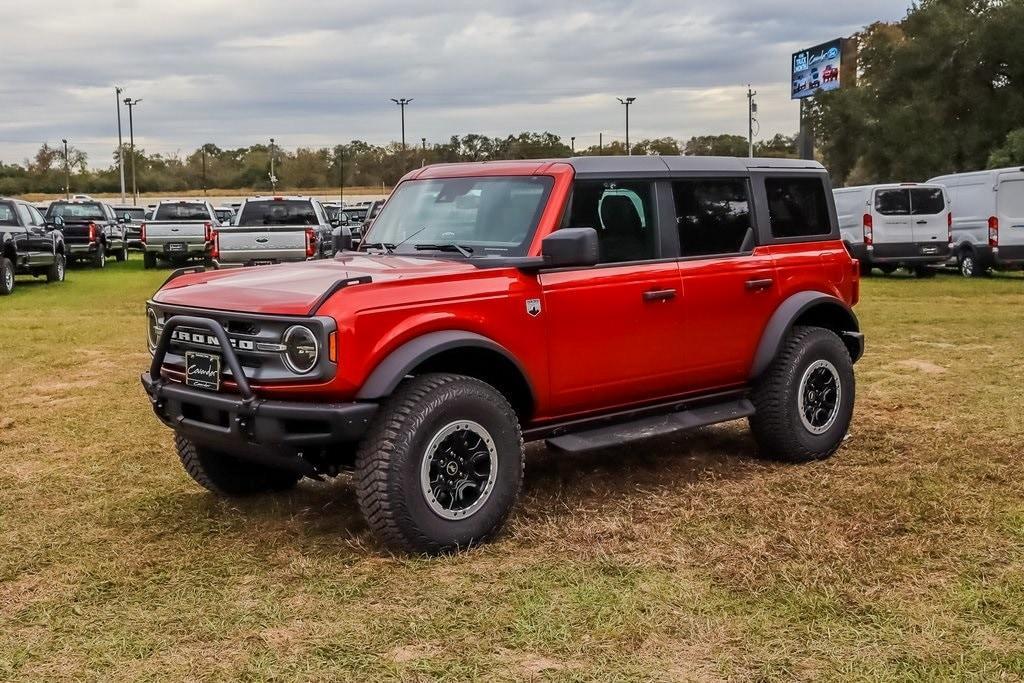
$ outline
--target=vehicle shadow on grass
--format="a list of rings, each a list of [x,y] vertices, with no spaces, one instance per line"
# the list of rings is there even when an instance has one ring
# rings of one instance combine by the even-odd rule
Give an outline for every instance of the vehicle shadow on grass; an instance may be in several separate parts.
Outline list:
[[[583,508],[619,507],[640,504],[654,491],[670,493],[685,486],[717,487],[722,481],[733,481],[769,466],[754,459],[755,445],[745,428],[738,426],[708,428],[582,454],[567,454],[548,448],[542,443],[528,445],[524,485],[517,512],[512,516],[541,517],[550,522],[570,517]],[[306,479],[288,493],[225,501],[199,490],[169,494],[175,501],[163,511],[186,525],[189,519],[202,519],[218,529],[241,534],[250,529],[279,526],[289,537],[374,554],[381,552],[359,511],[352,475],[344,474],[330,481],[318,482]]]

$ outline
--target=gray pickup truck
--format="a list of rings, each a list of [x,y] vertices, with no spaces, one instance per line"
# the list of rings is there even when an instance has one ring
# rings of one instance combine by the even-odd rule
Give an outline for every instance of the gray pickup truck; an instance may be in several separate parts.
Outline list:
[[[213,253],[214,264],[218,267],[249,266],[310,260],[333,256],[332,227],[338,223],[329,221],[319,201],[306,197],[253,197],[243,203],[233,224],[219,227],[216,231]]]
[[[154,210],[153,219],[142,224],[140,236],[144,251],[144,268],[155,268],[161,259],[174,264],[181,264],[191,259],[209,260],[214,242],[214,228],[219,225],[214,208],[207,200],[169,200],[158,203]]]

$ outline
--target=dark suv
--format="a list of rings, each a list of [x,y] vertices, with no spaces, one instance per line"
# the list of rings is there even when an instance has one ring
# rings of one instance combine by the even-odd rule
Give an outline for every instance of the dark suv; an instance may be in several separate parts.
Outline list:
[[[72,263],[79,260],[88,261],[99,268],[105,268],[108,256],[112,256],[118,261],[125,261],[128,257],[128,241],[123,219],[119,219],[109,205],[93,200],[61,200],[50,203],[46,216],[48,223],[60,229],[64,234],[67,246],[68,261]]]
[[[22,201],[0,197],[0,295],[11,294],[15,286],[15,274],[24,274],[36,277],[45,275],[47,282],[59,282],[64,280],[66,260],[65,247],[61,231],[47,228],[44,218],[34,206]]]
[[[828,175],[818,163],[780,160],[645,156],[441,165],[417,169],[403,178],[355,252],[347,235],[339,236],[339,254],[330,260],[236,271],[178,273],[148,303],[151,368],[141,379],[159,419],[175,431],[176,451],[185,469],[199,484],[223,496],[285,490],[304,477],[322,479],[353,468],[358,501],[369,525],[389,546],[415,552],[439,552],[480,542],[497,533],[519,495],[524,465],[523,441],[544,440],[553,450],[571,452],[618,447],[655,436],[736,419],[748,418],[762,457],[801,463],[828,457],[840,447],[854,411],[854,365],[864,348],[853,306],[859,297],[859,269],[840,239]]]

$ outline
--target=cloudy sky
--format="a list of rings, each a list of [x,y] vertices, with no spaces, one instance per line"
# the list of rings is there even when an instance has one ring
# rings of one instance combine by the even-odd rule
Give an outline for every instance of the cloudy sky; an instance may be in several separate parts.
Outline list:
[[[407,111],[407,139],[436,141],[467,132],[501,135],[526,130],[549,130],[584,146],[623,136],[623,112],[615,96],[637,96],[631,112],[631,138],[746,132],[746,83],[759,92],[761,137],[796,132],[798,108],[789,100],[788,67],[792,51],[850,33],[875,20],[895,20],[904,15],[910,0],[804,3],[787,0],[678,0],[561,2],[550,0],[474,1],[256,0],[116,0],[16,2],[4,0],[3,66],[0,70],[0,160],[19,163],[45,141],[57,144],[63,136],[88,153],[91,165],[106,165],[116,143],[114,84],[142,101],[136,110],[136,143],[150,152],[188,152],[208,140],[227,148],[275,138],[282,147],[325,146],[357,138],[381,144],[400,137],[399,112],[390,97],[414,97]]]

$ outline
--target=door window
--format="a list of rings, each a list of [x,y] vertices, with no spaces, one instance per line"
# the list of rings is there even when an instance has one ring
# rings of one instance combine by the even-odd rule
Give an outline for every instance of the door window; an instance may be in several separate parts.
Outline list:
[[[942,188],[915,188],[910,190],[910,202],[912,215],[934,215],[944,213],[946,208],[945,196]]]
[[[820,178],[803,178],[767,178],[764,183],[767,193],[772,236],[776,238],[787,238],[826,235],[832,232],[827,201],[824,186]]]
[[[16,209],[19,216],[21,220],[21,224],[25,226],[31,226],[33,223],[30,215],[28,210],[26,206],[22,204],[15,204]]]
[[[910,214],[910,197],[908,191],[904,189],[888,189],[877,191],[875,197],[875,209],[877,213],[887,216],[904,216]]]
[[[39,226],[43,226],[45,223],[45,221],[41,214],[33,207],[29,206],[28,209],[31,218],[32,224]]]
[[[657,248],[652,217],[652,196],[650,183],[634,182],[599,181],[595,182],[579,182],[574,187],[570,225],[574,227],[592,227],[598,232],[599,246],[599,259],[601,263],[613,263],[650,260],[657,257]]]
[[[752,228],[748,187],[746,179],[709,179],[677,181],[672,183],[681,253],[682,257],[739,253],[743,248],[748,233]]]

